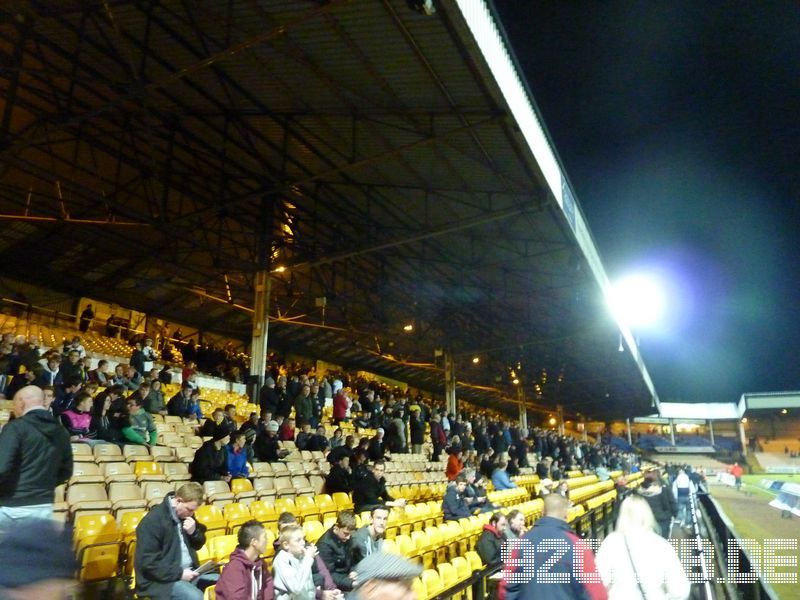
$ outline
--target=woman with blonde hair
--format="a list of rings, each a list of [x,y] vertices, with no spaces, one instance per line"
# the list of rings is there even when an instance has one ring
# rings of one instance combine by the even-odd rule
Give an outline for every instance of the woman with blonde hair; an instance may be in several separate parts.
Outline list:
[[[646,500],[637,495],[630,495],[622,503],[615,531],[604,539],[597,554],[596,561],[597,567],[608,593],[609,600],[621,599],[662,600],[686,600],[690,593],[690,583],[672,545],[660,535],[660,529]]]

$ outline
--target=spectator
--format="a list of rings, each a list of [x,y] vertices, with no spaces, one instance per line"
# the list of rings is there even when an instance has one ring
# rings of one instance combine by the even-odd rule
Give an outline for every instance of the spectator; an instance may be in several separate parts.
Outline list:
[[[463,462],[463,454],[460,448],[451,448],[449,455],[445,473],[446,477],[449,481],[454,481],[456,477],[462,470],[464,465]]]
[[[462,471],[466,479],[467,483],[464,494],[471,509],[477,508],[482,512],[488,512],[496,509],[495,505],[488,501],[485,485],[485,480],[477,474],[473,468],[469,468]]]
[[[95,315],[93,309],[92,304],[88,304],[85,309],[81,312],[79,320],[79,330],[83,333],[87,332]]]
[[[135,342],[133,351],[130,360],[130,364],[137,372],[142,373],[146,373],[145,364],[145,355],[143,351],[142,342]]]
[[[328,460],[331,464],[331,469],[326,477],[325,484],[325,493],[332,494],[339,492],[347,493],[351,493],[353,490],[349,465],[350,457],[344,450],[332,450],[328,455]]]
[[[501,551],[506,539],[505,532],[507,525],[506,517],[501,512],[495,512],[490,518],[489,523],[485,524],[482,532],[476,544],[476,550],[484,564],[491,567],[501,562]]]
[[[333,399],[333,417],[334,423],[338,425],[342,422],[347,420],[347,411],[349,407],[349,400],[345,390],[340,390]]]
[[[116,426],[116,420],[110,419],[110,410],[113,396],[109,393],[97,395],[93,402],[92,419],[90,427],[96,432],[96,439],[108,442],[122,445],[124,440],[121,429]]]
[[[385,537],[389,513],[389,509],[384,506],[380,505],[375,507],[371,510],[371,522],[367,525],[363,526],[354,532],[352,537],[354,556],[354,562],[357,563],[374,552],[380,552],[382,549],[383,541]]]
[[[136,544],[134,560],[136,591],[139,597],[190,600],[202,600],[203,593],[197,586],[198,574],[194,571],[199,565],[196,551],[205,545],[205,526],[193,519],[194,513],[204,500],[203,487],[193,481],[183,485],[175,492],[168,493],[163,502],[148,512],[136,528]]]
[[[525,515],[519,510],[515,509],[510,511],[506,517],[507,525],[504,532],[506,539],[512,540],[521,538],[527,531],[525,524]]]
[[[26,386],[17,392],[13,399],[15,419],[9,422],[0,432],[0,528],[23,518],[48,519],[52,517],[55,488],[69,479],[73,471],[71,446],[68,433],[45,408],[43,391],[35,386]]]
[[[303,422],[301,426],[301,431],[297,435],[295,443],[298,450],[309,450],[308,446],[313,436],[311,432],[311,425],[307,422]]]
[[[465,474],[459,474],[455,479],[454,485],[448,485],[442,504],[442,508],[445,521],[454,520],[471,516],[474,512],[470,507],[470,503],[465,494],[465,490],[467,486],[467,480]]]
[[[71,377],[64,381],[63,385],[56,386],[56,397],[52,407],[53,413],[58,416],[65,411],[73,408],[75,397],[82,388],[83,384],[82,380],[78,377]]]
[[[213,412],[211,418],[205,420],[199,431],[199,435],[202,437],[213,437],[224,421],[224,412],[222,408],[216,408]]]
[[[510,566],[504,571],[502,585],[506,588],[505,600],[513,600],[537,598],[564,598],[605,600],[607,595],[598,575],[592,552],[588,545],[576,535],[567,522],[570,501],[559,494],[549,494],[544,499],[544,514],[522,538],[528,543],[514,546],[508,559]],[[549,578],[523,576],[535,559],[537,565],[549,564]]]
[[[249,477],[249,470],[247,464],[247,453],[245,449],[246,439],[246,434],[243,432],[236,432],[232,437],[230,443],[225,446],[227,454],[227,470],[231,478],[245,478]]]
[[[417,410],[412,410],[410,422],[410,432],[412,451],[413,454],[422,454],[422,448],[424,443],[425,427],[425,423],[422,419],[421,412],[418,408]]]
[[[267,425],[265,431],[261,433],[257,436],[253,445],[254,452],[259,461],[269,462],[273,463],[278,461],[288,455],[291,451],[279,448],[279,441],[277,435],[278,429],[278,425],[276,421],[270,421]]]
[[[301,390],[294,400],[295,411],[298,422],[305,423],[310,423],[313,417],[313,408],[311,394],[311,386],[307,383],[302,385]]]
[[[687,527],[690,523],[691,517],[689,513],[690,501],[690,495],[695,494],[697,490],[695,485],[690,479],[683,468],[680,468],[673,484],[672,489],[674,495],[677,501],[678,515],[682,527]]]
[[[684,600],[689,598],[691,586],[673,546],[661,536],[661,528],[657,523],[647,502],[638,495],[630,495],[622,503],[615,531],[604,539],[597,553],[597,568],[607,589],[609,600],[637,598],[672,600]]]
[[[146,411],[152,414],[159,414],[165,417],[168,413],[165,405],[163,393],[161,389],[161,382],[157,379],[153,379],[150,383],[150,389],[144,400],[144,406]]]
[[[34,384],[40,387],[49,386],[55,386],[62,381],[59,376],[60,364],[60,360],[57,354],[52,354],[48,356],[42,369],[38,371],[35,379],[34,380]]]
[[[669,539],[671,531],[671,524],[672,518],[676,517],[678,513],[676,501],[670,489],[663,486],[661,477],[659,471],[654,469],[644,474],[643,481],[639,493],[648,504],[654,517],[660,528],[660,532],[663,538]]]
[[[333,449],[344,446],[345,442],[345,438],[343,437],[343,433],[342,429],[337,427],[334,431],[333,436],[330,441],[330,445],[331,449]]]
[[[230,437],[225,430],[218,429],[212,439],[205,442],[196,452],[190,467],[193,481],[200,483],[208,481],[230,481],[231,477],[228,471],[228,456],[224,446],[230,441]]]
[[[184,382],[179,392],[172,397],[167,404],[167,411],[170,416],[178,416],[184,418],[191,418],[199,420],[203,418],[199,403],[195,398],[199,398],[199,392],[195,395],[195,388]]]
[[[152,416],[142,408],[140,399],[133,397],[127,400],[129,419],[127,426],[122,428],[122,433],[125,439],[128,443],[148,446],[153,446],[157,444],[158,433],[155,426]]]
[[[62,424],[67,428],[72,442],[85,442],[90,443],[95,442],[96,432],[92,428],[92,418],[91,411],[93,402],[92,397],[88,392],[80,392],[76,398],[74,409],[66,410],[61,416]]]
[[[385,456],[384,431],[382,427],[376,428],[376,434],[370,439],[368,449],[368,457],[373,461],[382,461]]]
[[[431,417],[430,430],[431,439],[433,446],[433,452],[431,460],[435,462],[439,460],[439,454],[445,447],[447,443],[447,437],[441,424],[439,415],[434,413]]]
[[[412,588],[413,581],[422,573],[422,567],[402,557],[382,552],[375,552],[358,564],[355,573],[354,592],[351,596],[352,600],[408,600],[417,596]]]
[[[504,462],[500,462],[492,475],[492,482],[496,491],[507,489],[513,489],[518,486],[512,482],[506,470],[507,464]]]
[[[323,452],[328,449],[329,443],[324,425],[320,425],[315,433],[308,442],[307,449],[313,452]]]
[[[295,441],[295,420],[291,418],[287,418],[284,422],[280,427],[279,438],[282,441]]]
[[[89,381],[94,382],[104,387],[110,384],[110,378],[108,362],[106,359],[101,359],[98,363],[97,367],[89,372]]]
[[[344,592],[352,591],[352,584],[354,577],[353,566],[354,568],[353,544],[351,538],[356,526],[356,520],[353,512],[345,510],[339,513],[335,524],[321,536],[318,542],[319,553],[337,587]]]
[[[227,404],[225,407],[225,411],[223,420],[219,427],[224,429],[229,435],[233,435],[238,429],[236,418],[236,406],[233,404]],[[199,403],[199,390],[196,390],[197,399]],[[193,392],[193,397],[195,396],[195,392]]]
[[[406,503],[406,499],[401,499],[395,500],[388,492],[386,488],[386,481],[384,477],[385,465],[383,461],[375,461],[369,469],[370,473],[360,481],[354,480],[353,500],[356,513],[366,510],[370,510],[373,506],[383,504],[392,507],[404,507]]]
[[[214,589],[217,600],[268,600],[268,594],[272,585],[270,569],[261,557],[267,550],[267,538],[266,531],[261,523],[253,519],[245,523],[240,527],[237,537],[238,544],[235,550],[231,553],[229,562],[223,569]]]

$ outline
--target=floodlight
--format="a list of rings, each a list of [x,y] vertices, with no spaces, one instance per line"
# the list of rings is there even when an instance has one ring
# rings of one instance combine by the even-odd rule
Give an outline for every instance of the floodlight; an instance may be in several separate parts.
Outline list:
[[[613,316],[618,323],[623,323],[633,329],[641,329],[654,327],[658,325],[663,317],[666,309],[666,297],[662,283],[658,278],[653,275],[645,273],[636,273],[622,278],[612,285],[608,295],[608,304]]]

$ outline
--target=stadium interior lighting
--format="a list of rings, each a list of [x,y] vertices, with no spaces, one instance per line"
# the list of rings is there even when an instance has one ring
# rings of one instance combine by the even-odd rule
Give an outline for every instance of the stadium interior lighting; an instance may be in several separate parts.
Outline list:
[[[272,272],[281,273],[286,271],[286,267],[284,266],[277,266]]]
[[[472,363],[475,364],[479,364],[480,362],[480,358],[476,356],[472,358]]]
[[[747,417],[743,417],[741,420],[741,422],[746,424],[748,422],[748,418]]]
[[[556,424],[556,420],[555,417],[550,417],[549,422],[550,425],[553,426]]]
[[[514,385],[518,385],[519,384],[519,380],[518,378],[514,378],[512,382]]]
[[[785,408],[781,410],[781,414],[787,414],[788,412],[789,411]]]
[[[625,276],[614,283],[611,288],[608,295],[608,304],[613,316],[618,323],[623,323],[633,329],[645,329],[655,327],[659,325],[664,315],[667,303],[663,284],[658,278],[651,274],[643,273],[636,273]]]
[[[409,332],[413,331],[413,324],[405,324],[403,328],[404,331]]]

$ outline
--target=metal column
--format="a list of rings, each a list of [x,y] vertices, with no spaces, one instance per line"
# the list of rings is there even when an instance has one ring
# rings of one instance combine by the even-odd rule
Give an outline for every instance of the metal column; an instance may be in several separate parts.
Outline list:
[[[269,270],[263,270],[256,273],[255,280],[255,289],[251,349],[251,361],[250,370],[251,376],[256,378],[254,383],[257,387],[251,397],[255,402],[264,384],[268,344],[269,314],[269,309],[271,285],[271,279]]]
[[[626,418],[626,427],[627,441],[629,445],[632,445],[632,440],[631,427],[630,418]]]
[[[557,405],[557,430],[560,435],[565,435],[565,430],[563,409],[563,405]]]
[[[456,389],[456,384],[455,367],[452,352],[446,351],[444,354],[445,376],[445,395],[448,414],[457,415]]]
[[[740,442],[742,447],[742,454],[746,456],[748,448],[746,435],[744,426],[743,422],[739,419],[738,426],[739,434],[740,438]]]
[[[715,437],[713,425],[713,421],[709,419],[708,422],[710,441],[712,446],[715,446]]]
[[[676,445],[675,440],[675,430],[674,423],[673,419],[669,419],[670,437],[672,447]]]
[[[522,385],[517,386],[517,396],[519,416],[519,422],[520,428],[525,429],[528,427],[527,420],[527,410],[525,398],[525,394]]]

